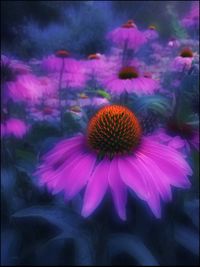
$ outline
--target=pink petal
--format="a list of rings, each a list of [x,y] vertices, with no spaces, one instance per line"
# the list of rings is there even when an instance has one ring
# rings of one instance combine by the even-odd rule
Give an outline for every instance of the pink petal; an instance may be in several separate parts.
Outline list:
[[[109,179],[109,183],[112,193],[114,201],[115,206],[118,213],[118,214],[122,220],[126,220],[126,210],[125,210],[127,199],[127,190],[125,185],[120,176],[118,168],[118,159],[116,158],[114,158],[111,162],[108,178]]]
[[[83,187],[86,183],[91,174],[92,171],[95,163],[96,161],[96,155],[90,154],[86,154],[77,164],[66,176],[65,184],[64,185],[66,194],[66,198],[69,199],[73,198]]]
[[[84,198],[83,208],[82,211],[82,215],[85,217],[89,216],[97,207],[100,203],[106,192],[108,185],[108,173],[110,166],[110,161],[104,159],[97,165],[91,177],[87,186]]]

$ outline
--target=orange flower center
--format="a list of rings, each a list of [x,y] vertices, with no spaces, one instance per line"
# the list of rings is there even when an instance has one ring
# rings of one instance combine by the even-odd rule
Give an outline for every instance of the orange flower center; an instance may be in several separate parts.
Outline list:
[[[191,49],[187,48],[186,48],[182,50],[180,54],[181,57],[190,57],[188,58],[193,57],[193,53]]]
[[[111,158],[116,155],[121,154],[125,154],[131,152],[138,144],[140,140],[142,132],[139,122],[135,115],[127,108],[123,106],[117,105],[111,105],[102,108],[93,116],[88,125],[87,134],[87,138],[89,146],[100,155],[103,156],[107,155]]]
[[[56,56],[61,58],[65,58],[69,56],[70,54],[70,52],[64,49],[60,50],[57,50],[55,53]]]
[[[118,75],[119,79],[123,79],[122,80],[126,79],[130,79],[137,78],[139,76],[138,71],[133,67],[129,66],[127,67],[123,67],[120,71]]]

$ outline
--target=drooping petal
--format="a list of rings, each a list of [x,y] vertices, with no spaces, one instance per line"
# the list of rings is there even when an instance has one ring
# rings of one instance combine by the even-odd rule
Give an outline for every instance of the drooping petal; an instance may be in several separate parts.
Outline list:
[[[118,159],[116,158],[114,158],[111,162],[109,173],[108,177],[109,183],[113,197],[115,206],[118,213],[118,214],[122,220],[126,220],[126,211],[127,193],[126,185],[124,183],[121,178],[118,167]]]
[[[64,186],[65,191],[65,195],[67,199],[71,199],[72,198],[81,190],[88,180],[94,167],[94,165],[96,161],[96,155],[90,154],[86,154],[69,173],[66,174],[66,178]]]
[[[170,184],[179,187],[187,188],[190,187],[190,182],[187,177],[188,175],[192,175],[192,171],[190,167],[186,161],[179,152],[174,149],[173,149],[168,146],[157,143],[152,141],[146,140],[145,145],[142,150],[142,153],[149,156],[150,158],[156,162],[159,167],[166,175],[166,176],[169,180]]]
[[[84,217],[88,217],[97,207],[99,205],[105,194],[108,186],[108,174],[110,166],[110,161],[105,159],[104,159],[96,166],[94,171],[90,178],[89,182],[88,183],[84,197],[84,201],[83,205],[82,214]]]
[[[144,199],[147,203],[156,217],[160,219],[161,213],[160,200],[159,196],[159,192],[156,187],[154,183],[152,182],[151,177],[152,175],[149,170],[141,160],[140,158],[136,157],[134,159],[131,157],[127,157],[127,160],[131,163],[132,167],[132,171],[133,170],[137,169],[139,175],[138,178],[143,180],[145,185],[143,189],[144,192],[143,193],[144,195],[142,199]],[[134,180],[136,177],[137,176],[132,176],[132,180]],[[133,189],[135,192],[134,188]]]

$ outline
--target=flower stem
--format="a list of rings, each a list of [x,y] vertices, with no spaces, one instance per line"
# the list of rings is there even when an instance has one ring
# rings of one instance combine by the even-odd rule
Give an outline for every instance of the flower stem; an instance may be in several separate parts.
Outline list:
[[[64,70],[65,62],[63,57],[62,60],[62,64],[59,77],[59,100],[60,116],[60,127],[62,134],[63,132],[63,111],[61,103],[62,99],[62,78]]]

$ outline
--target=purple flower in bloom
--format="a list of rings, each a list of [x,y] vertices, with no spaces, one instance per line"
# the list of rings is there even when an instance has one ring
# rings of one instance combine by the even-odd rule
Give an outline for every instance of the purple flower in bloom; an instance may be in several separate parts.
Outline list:
[[[10,97],[9,93],[10,85],[14,83],[16,80],[20,78],[20,76],[23,76],[31,73],[29,66],[28,66],[20,61],[12,59],[6,56],[2,55],[1,56],[1,97],[3,102],[6,103]]]
[[[144,31],[144,35],[146,38],[146,39],[150,41],[153,40],[157,39],[159,37],[156,27],[154,25],[150,25],[147,30]]]
[[[6,137],[13,136],[20,139],[28,132],[29,128],[29,126],[23,121],[19,119],[15,118],[11,118],[6,120],[2,123],[1,124],[1,137]]]
[[[131,49],[137,51],[142,45],[146,43],[146,41],[147,41],[145,36],[144,33],[138,30],[136,24],[131,20],[128,21],[128,22],[108,33],[108,34],[107,38],[109,39],[117,46],[124,49],[125,46],[127,49]]]
[[[130,93],[134,93],[138,95],[152,94],[159,89],[159,84],[157,80],[155,80],[149,75],[143,74],[139,73],[138,69],[132,66],[125,66],[127,67],[123,67],[119,70],[114,73],[112,73],[105,78],[102,82],[106,89],[112,93],[118,95],[120,95],[125,92]]]
[[[166,201],[170,201],[172,197],[171,186],[183,188],[190,188],[190,182],[187,177],[192,174],[191,168],[183,157],[182,153],[171,147],[162,143],[159,139],[154,140],[151,136],[142,136],[142,133],[139,121],[131,111],[125,107],[117,105],[112,105],[101,108],[89,122],[86,136],[81,134],[66,140],[60,141],[53,149],[43,156],[43,162],[38,168],[36,173],[39,177],[41,185],[46,185],[53,194],[63,191],[67,200],[71,199],[77,194],[86,186],[83,203],[82,214],[85,217],[91,215],[101,202],[108,189],[111,190],[114,202],[118,215],[122,220],[126,220],[126,207],[128,188],[134,191],[138,197],[147,203],[156,217],[161,217],[161,213],[160,200]]]
[[[33,107],[29,109],[30,113],[30,117],[35,121],[48,121],[50,122],[59,121],[59,115],[60,113],[58,109],[54,107],[54,108],[49,106],[45,106],[41,108],[39,108]]]
[[[189,70],[191,68],[193,60],[193,52],[188,48],[184,48],[180,53],[180,55],[174,58],[173,62],[172,63],[172,69],[175,71],[181,72],[185,70]]]
[[[64,60],[63,74],[62,77],[62,88],[72,88],[77,89],[79,90],[85,86],[87,80],[87,76],[85,72],[84,66],[81,61],[75,60],[77,59],[60,57],[53,55],[51,55],[43,59],[41,64],[43,69],[52,74],[49,76],[52,77],[57,83],[58,84],[59,83],[59,79],[60,73],[62,67],[63,61]]]
[[[45,86],[44,86],[39,78],[32,74],[28,74],[26,75],[22,75],[18,77],[16,81],[7,83],[7,85],[9,92],[9,97],[13,99],[12,100],[16,102],[20,101],[24,101],[37,102],[41,99],[45,90]]]

